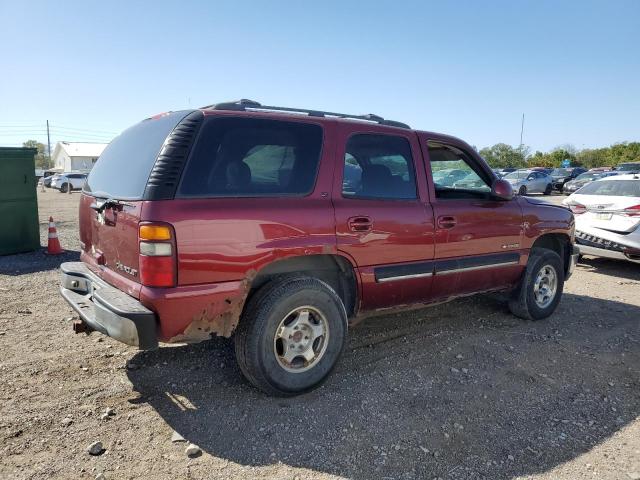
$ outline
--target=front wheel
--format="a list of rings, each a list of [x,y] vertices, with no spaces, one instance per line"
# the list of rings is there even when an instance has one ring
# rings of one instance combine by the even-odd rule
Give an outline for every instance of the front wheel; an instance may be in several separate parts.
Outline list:
[[[525,187],[524,185],[519,188],[518,194],[522,196],[526,195],[527,191],[526,185]]]
[[[68,193],[70,187],[68,183],[65,183],[60,186],[60,192],[63,193]]]
[[[546,318],[554,312],[562,296],[564,281],[564,271],[561,257],[554,251],[542,248],[533,248],[530,253],[529,259],[521,283],[513,293],[509,303],[509,309],[515,315],[521,318],[531,320],[538,320]]]
[[[253,385],[269,394],[281,396],[291,396],[305,392],[319,385],[328,375],[341,355],[347,336],[347,315],[342,301],[331,287],[318,279],[310,277],[290,277],[268,283],[249,300],[235,335],[235,348],[237,361],[243,374]]]

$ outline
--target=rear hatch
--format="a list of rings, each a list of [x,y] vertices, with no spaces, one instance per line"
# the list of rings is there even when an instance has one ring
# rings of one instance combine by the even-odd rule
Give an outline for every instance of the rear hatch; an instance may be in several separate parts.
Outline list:
[[[165,142],[175,128],[190,112],[181,111],[161,115],[145,120],[126,130],[112,141],[103,152],[88,177],[82,195],[79,212],[81,247],[83,251],[83,259],[94,266],[94,271],[109,283],[127,284],[140,283],[139,248],[138,235],[139,223],[143,218],[143,207],[145,200],[149,198],[150,177],[160,153],[168,148]],[[136,294],[136,289],[126,288],[129,294]]]

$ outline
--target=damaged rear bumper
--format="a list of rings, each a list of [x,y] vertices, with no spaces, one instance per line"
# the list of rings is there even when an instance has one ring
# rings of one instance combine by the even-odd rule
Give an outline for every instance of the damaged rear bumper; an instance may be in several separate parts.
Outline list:
[[[89,330],[95,330],[126,344],[136,346],[144,350],[157,348],[158,344],[156,315],[137,300],[118,289],[106,283],[96,275],[82,262],[66,262],[61,265],[61,294],[78,314]]]

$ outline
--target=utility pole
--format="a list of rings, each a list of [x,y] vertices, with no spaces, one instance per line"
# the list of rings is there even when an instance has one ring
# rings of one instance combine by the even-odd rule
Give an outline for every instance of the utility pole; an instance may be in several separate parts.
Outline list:
[[[524,122],[524,118],[525,116],[523,112],[522,116],[521,127],[520,144],[520,148],[522,151],[523,141],[523,136]]]
[[[51,161],[51,152],[50,135],[49,126],[49,122],[48,120],[46,121],[47,129],[48,151],[48,164],[49,168],[52,168]]]

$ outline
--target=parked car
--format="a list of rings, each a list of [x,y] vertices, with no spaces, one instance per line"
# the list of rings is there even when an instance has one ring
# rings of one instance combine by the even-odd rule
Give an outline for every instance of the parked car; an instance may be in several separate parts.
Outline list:
[[[596,167],[589,169],[588,172],[608,172],[613,170],[612,167]]]
[[[569,181],[575,179],[579,175],[588,171],[584,168],[580,167],[570,167],[568,168],[557,168],[553,170],[550,174],[553,180],[553,189],[562,192],[564,187],[564,184]]]
[[[573,193],[588,183],[617,174],[619,172],[601,172],[597,171],[595,172],[589,171],[581,174],[573,180],[566,182],[563,188],[563,193],[568,194]]]
[[[521,169],[504,176],[503,179],[509,182],[514,190],[520,195],[526,195],[532,193],[542,193],[548,196],[552,191],[552,180],[550,176],[545,173],[528,169]]]
[[[611,176],[588,184],[564,200],[565,205],[569,206],[575,215],[576,223],[576,246],[580,254],[625,260],[640,264],[640,174],[624,174]]]
[[[510,183],[497,179],[471,146],[451,136],[414,130],[402,123],[372,115],[360,116],[267,106],[246,100],[153,116],[125,131],[109,144],[90,173],[79,202],[81,262],[62,263],[61,293],[81,318],[73,324],[76,332],[95,330],[141,349],[157,348],[160,342],[198,342],[214,336],[234,337],[236,357],[242,372],[252,384],[273,395],[293,395],[315,387],[330,373],[344,348],[349,324],[371,314],[429,304],[490,290],[507,292],[510,310],[517,316],[538,321],[554,312],[577,257],[573,252],[573,216],[567,208],[513,195]],[[459,187],[433,181],[443,170],[460,170],[476,177],[479,185]]]
[[[457,181],[461,180],[467,176],[469,172],[465,170],[459,169],[444,169],[437,171],[433,172],[433,180],[435,184],[443,186],[450,186],[454,185]]]
[[[56,172],[50,171],[46,171],[42,180],[43,185],[48,188],[51,188],[51,183],[55,176],[60,174]]]
[[[622,163],[616,166],[614,170],[619,171],[630,173],[640,173],[640,163],[636,162],[630,162],[626,163]]]
[[[553,168],[543,167],[530,167],[529,169],[533,171],[537,171],[542,172],[548,174],[552,174],[550,173],[554,170]]]
[[[63,193],[67,193],[71,190],[78,190],[82,189],[87,178],[87,173],[63,173],[61,174],[54,175],[50,183],[51,188],[55,188]]]
[[[506,167],[506,168],[499,169],[499,175],[501,178],[508,174],[517,170],[517,168],[510,167]]]

